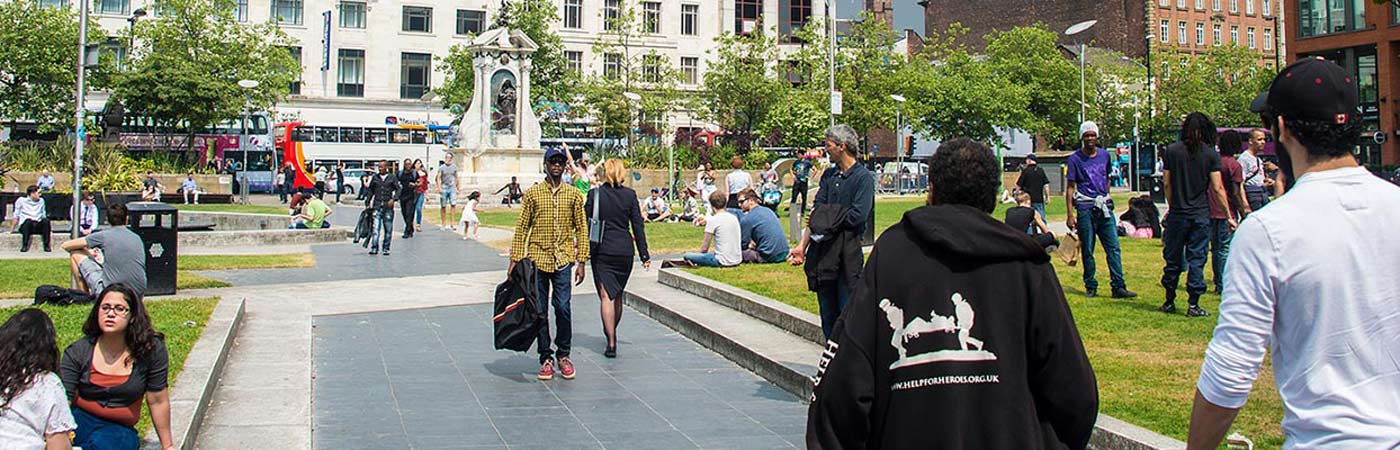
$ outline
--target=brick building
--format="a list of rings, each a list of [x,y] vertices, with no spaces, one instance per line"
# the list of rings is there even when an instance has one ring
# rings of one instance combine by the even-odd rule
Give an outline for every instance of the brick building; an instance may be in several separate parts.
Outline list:
[[[1289,62],[1299,58],[1320,56],[1338,63],[1356,75],[1360,92],[1363,124],[1363,136],[1360,143],[1362,163],[1374,166],[1400,164],[1400,112],[1400,7],[1394,2],[1378,4],[1368,0],[1282,0],[1288,18],[1285,27],[1289,44],[1287,54]]]
[[[1099,20],[1094,27],[1076,38],[1092,43],[1095,47],[1109,48],[1133,57],[1143,57],[1147,50],[1146,36],[1148,4],[1141,0],[1053,0],[1049,1],[961,0],[923,0],[918,3],[924,7],[926,36],[941,35],[954,23],[960,23],[969,29],[969,33],[961,40],[976,51],[985,47],[985,35],[995,30],[1006,30],[1043,21],[1052,31],[1060,32],[1076,23],[1088,20]],[[1073,44],[1075,39],[1061,36],[1060,43]]]
[[[892,5],[892,0],[865,0],[865,11],[869,12],[873,18],[887,24],[893,24],[893,20],[894,9]]]
[[[1280,62],[1279,58],[1283,38],[1275,33],[1282,18],[1280,3],[1287,0],[1148,0],[1151,2],[1153,45],[1169,46],[1191,54],[1205,53],[1212,47],[1232,43],[1243,46],[1260,53],[1261,62],[1270,67],[1274,67]]]

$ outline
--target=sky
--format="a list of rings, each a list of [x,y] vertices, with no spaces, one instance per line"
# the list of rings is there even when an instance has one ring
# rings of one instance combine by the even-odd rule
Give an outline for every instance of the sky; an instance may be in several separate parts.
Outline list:
[[[895,16],[895,30],[900,31],[907,28],[917,31],[920,35],[924,35],[924,17],[921,7],[917,5],[917,0],[894,0]],[[837,7],[837,16],[841,18],[855,18],[864,7],[864,0],[834,0]]]

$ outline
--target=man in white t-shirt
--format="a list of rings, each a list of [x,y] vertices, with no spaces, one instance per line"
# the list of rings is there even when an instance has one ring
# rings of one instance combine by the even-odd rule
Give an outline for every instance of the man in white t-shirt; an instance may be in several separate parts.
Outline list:
[[[1400,287],[1390,275],[1400,271],[1400,241],[1384,237],[1400,226],[1400,189],[1360,168],[1350,152],[1360,137],[1357,79],[1347,69],[1320,59],[1303,59],[1281,70],[1266,95],[1264,116],[1281,146],[1281,167],[1292,167],[1297,184],[1287,193],[1248,217],[1234,235],[1217,325],[1200,372],[1188,438],[1188,448],[1213,449],[1221,442],[1248,396],[1267,351],[1273,355],[1274,376],[1285,410],[1283,422],[1284,448],[1400,448],[1400,314]]]
[[[741,233],[740,224],[738,218],[724,209],[728,198],[726,194],[719,192],[714,192],[709,199],[710,203],[716,212],[705,219],[705,236],[704,241],[698,252],[687,253],[682,256],[686,261],[697,266],[712,267],[730,267],[737,266],[742,262]],[[709,253],[712,242],[714,246],[714,253]]]

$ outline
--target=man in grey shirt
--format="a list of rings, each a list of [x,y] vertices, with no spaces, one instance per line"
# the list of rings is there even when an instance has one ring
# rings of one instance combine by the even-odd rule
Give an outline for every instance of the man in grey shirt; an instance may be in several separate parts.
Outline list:
[[[455,231],[456,213],[457,168],[453,161],[452,153],[448,153],[445,158],[445,162],[439,166],[437,173],[437,181],[441,190],[440,207],[440,223]],[[449,222],[449,218],[454,219]]]
[[[62,249],[70,253],[70,269],[79,282],[79,288],[98,295],[107,286],[119,283],[126,284],[143,296],[147,287],[146,262],[143,242],[127,225],[128,210],[124,204],[113,204],[108,208],[107,219],[111,227],[82,238],[70,240],[61,244]]]

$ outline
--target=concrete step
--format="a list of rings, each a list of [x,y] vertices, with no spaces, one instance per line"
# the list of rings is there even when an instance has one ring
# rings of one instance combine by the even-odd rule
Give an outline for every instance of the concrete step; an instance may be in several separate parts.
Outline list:
[[[821,328],[820,317],[804,310],[746,290],[715,281],[677,269],[663,269],[658,272],[658,281],[662,284],[702,298],[753,317],[792,334],[805,338],[818,345],[824,345],[826,341]]]
[[[823,348],[812,340],[789,333],[751,316],[700,297],[661,284],[651,278],[638,278],[629,283],[625,298],[628,306],[679,332],[694,341],[720,354],[778,386],[804,399],[811,398],[812,383]]]

